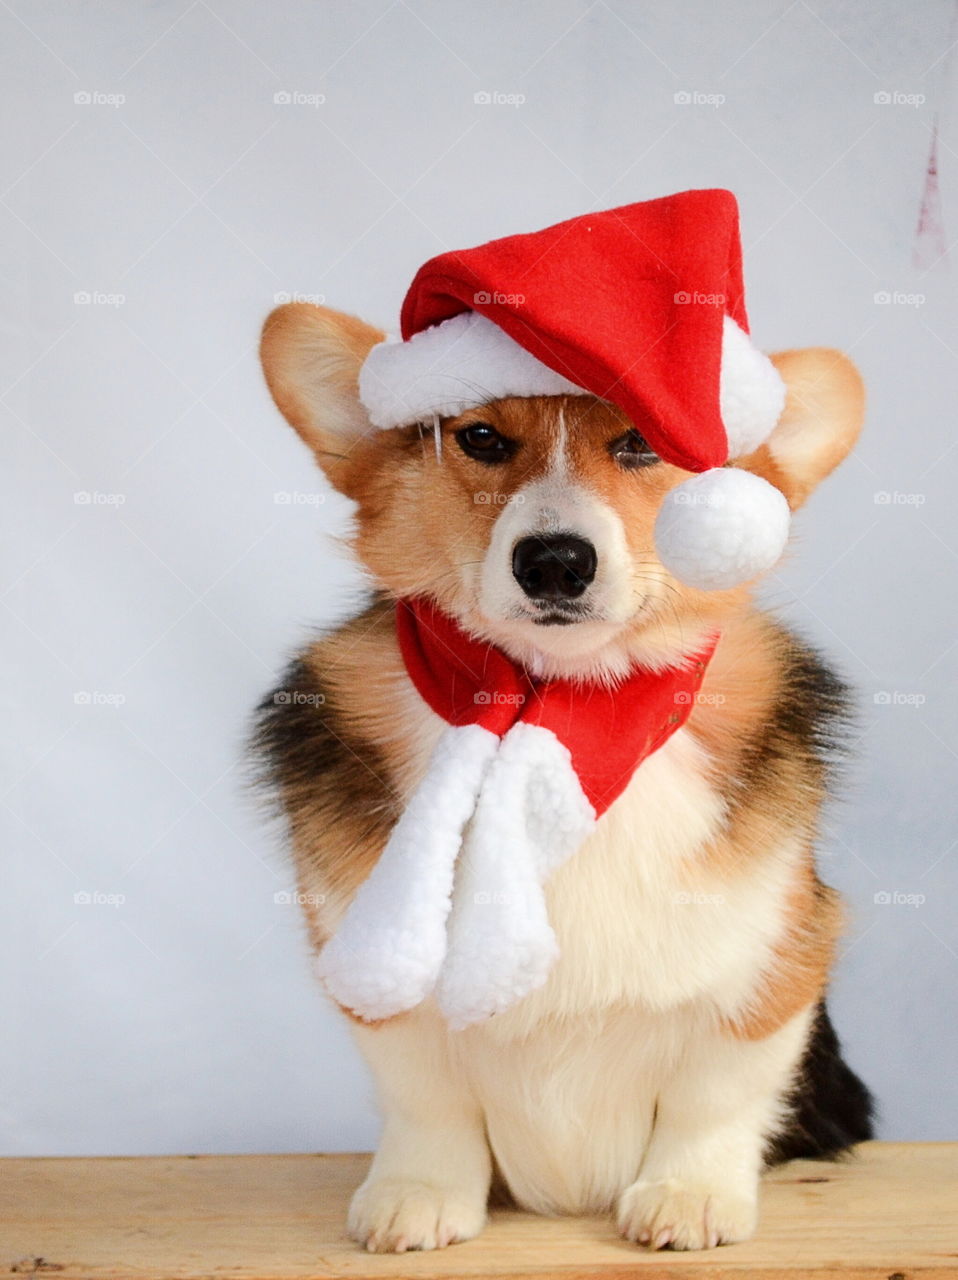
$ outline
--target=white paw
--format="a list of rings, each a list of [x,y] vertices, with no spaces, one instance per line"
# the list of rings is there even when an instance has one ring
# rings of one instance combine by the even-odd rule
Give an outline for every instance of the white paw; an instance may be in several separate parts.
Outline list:
[[[471,1238],[480,1232],[485,1222],[486,1204],[461,1191],[412,1180],[379,1178],[365,1182],[354,1195],[348,1215],[348,1234],[371,1252],[403,1252],[407,1250],[431,1250]]]
[[[659,1181],[639,1180],[626,1189],[619,1201],[617,1220],[619,1232],[628,1239],[658,1249],[698,1250],[747,1239],[754,1233],[757,1221],[757,1203],[754,1195],[741,1194],[729,1189],[670,1179]]]

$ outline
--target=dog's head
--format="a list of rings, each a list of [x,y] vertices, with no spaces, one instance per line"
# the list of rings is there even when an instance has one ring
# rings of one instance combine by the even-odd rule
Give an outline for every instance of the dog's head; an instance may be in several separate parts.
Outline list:
[[[325,308],[295,302],[273,311],[264,328],[261,353],[269,387],[280,410],[312,449],[332,484],[358,504],[355,548],[374,577],[394,596],[428,595],[470,629],[545,674],[620,670],[636,659],[665,663],[747,597],[744,589],[705,593],[681,584],[666,571],[654,552],[653,527],[665,495],[690,474],[658,459],[619,408],[584,395],[501,399],[434,424],[382,431],[371,427],[358,396],[358,370],[382,333],[356,319]],[[852,362],[836,351],[814,348],[771,357],[789,390],[784,414],[772,435],[758,450],[735,463],[776,485],[794,510],[851,449],[860,428],[864,405],[861,382]]]

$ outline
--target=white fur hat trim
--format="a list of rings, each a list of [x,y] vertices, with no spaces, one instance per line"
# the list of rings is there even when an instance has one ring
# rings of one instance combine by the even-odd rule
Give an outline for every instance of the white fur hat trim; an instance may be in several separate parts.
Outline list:
[[[374,426],[387,429],[457,414],[503,397],[572,394],[590,394],[540,361],[485,316],[469,310],[403,341],[391,340],[375,345],[363,365],[359,377],[360,398]],[[720,409],[732,459],[752,451],[766,439],[781,415],[785,397],[784,384],[768,357],[763,354],[731,317],[724,317],[720,396]]]

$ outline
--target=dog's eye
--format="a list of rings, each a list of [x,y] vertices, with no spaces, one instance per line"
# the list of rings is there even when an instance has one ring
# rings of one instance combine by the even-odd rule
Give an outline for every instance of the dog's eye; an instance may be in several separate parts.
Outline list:
[[[627,469],[635,469],[649,466],[658,462],[659,458],[639,433],[634,430],[630,431],[613,441],[609,447],[612,457],[618,464]]]
[[[492,464],[505,461],[514,451],[514,444],[491,426],[485,423],[473,423],[456,432],[456,440],[464,452],[469,456],[482,462]]]

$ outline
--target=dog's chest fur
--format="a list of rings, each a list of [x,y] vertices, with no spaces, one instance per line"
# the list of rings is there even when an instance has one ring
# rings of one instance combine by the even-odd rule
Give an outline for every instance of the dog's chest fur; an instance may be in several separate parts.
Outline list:
[[[551,877],[546,890],[550,918],[561,954],[545,986],[488,1023],[446,1035],[449,1063],[478,1101],[495,1160],[513,1195],[527,1208],[546,1213],[607,1210],[619,1190],[634,1178],[653,1129],[656,1096],[677,1067],[714,1032],[719,1020],[736,1016],[756,989],[782,927],[783,906],[798,851],[786,844],[736,866],[715,866],[708,848],[725,816],[725,802],[707,781],[705,752],[691,733],[683,729],[644,763],[581,849]],[[402,792],[412,793],[443,726],[425,706],[407,701]],[[441,1019],[431,1004],[413,1017],[408,1033],[414,1038]],[[750,1059],[749,1045],[742,1045],[743,1070]]]
[[[607,1208],[618,1189],[636,1176],[636,1161],[649,1142],[657,1093],[694,1043],[711,1034],[721,1016],[734,1017],[757,987],[782,926],[784,893],[795,859],[789,847],[771,850],[760,867],[725,872],[710,865],[704,851],[723,815],[723,804],[704,779],[701,747],[683,730],[640,767],[631,784],[580,851],[554,875],[547,889],[550,918],[560,944],[560,958],[543,988],[489,1024],[471,1029],[457,1043],[457,1060],[481,1102],[492,1148],[513,1192],[527,1206],[546,1212]]]

